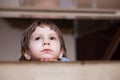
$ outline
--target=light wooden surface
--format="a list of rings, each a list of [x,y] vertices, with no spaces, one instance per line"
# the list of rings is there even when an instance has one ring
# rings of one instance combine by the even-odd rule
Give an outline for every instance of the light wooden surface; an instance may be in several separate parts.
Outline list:
[[[69,62],[65,63],[59,62],[0,62],[0,80],[120,80],[120,62],[99,62],[93,61],[95,62]]]
[[[107,11],[103,10],[91,10],[87,9],[89,10],[85,9],[57,9],[59,10],[53,9],[43,9],[45,10],[41,9],[33,9],[35,10],[31,9],[25,9],[19,8],[21,9],[0,9],[0,18],[55,18],[60,19],[58,18],[62,19],[60,18],[65,19],[80,19],[85,18],[90,19],[88,18],[96,19],[96,18],[100,19],[98,18],[103,19],[120,19],[120,13],[119,11],[115,11],[105,10]]]
[[[98,18],[107,19],[120,19],[120,5],[119,7],[120,0],[83,0],[85,1],[81,0],[9,0],[4,0],[0,1],[0,18],[10,18],[8,17],[17,18],[58,18],[73,19],[90,18],[94,19]],[[69,6],[66,6],[67,5]]]
[[[62,19],[60,18],[65,19],[63,18],[68,19],[74,19],[78,18],[77,19],[85,18],[89,19],[87,18],[97,19],[95,18],[106,19],[120,19],[120,10],[118,9],[100,9],[84,8],[57,8],[41,7],[43,8],[39,7],[32,7],[26,6],[28,7],[23,6],[17,7],[1,7],[0,5],[0,18],[7,18],[5,17],[10,18],[8,17],[12,18],[10,17],[15,18],[55,18],[60,19],[58,18]]]

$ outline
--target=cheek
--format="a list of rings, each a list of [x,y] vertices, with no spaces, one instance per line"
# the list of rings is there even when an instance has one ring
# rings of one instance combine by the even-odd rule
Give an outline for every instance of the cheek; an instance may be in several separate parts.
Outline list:
[[[30,43],[29,47],[32,52],[36,52],[40,50],[38,49],[41,49],[41,44],[39,43],[33,43],[35,44],[31,43]]]
[[[58,42],[54,43],[53,44],[54,50],[59,51],[60,51],[60,43]]]

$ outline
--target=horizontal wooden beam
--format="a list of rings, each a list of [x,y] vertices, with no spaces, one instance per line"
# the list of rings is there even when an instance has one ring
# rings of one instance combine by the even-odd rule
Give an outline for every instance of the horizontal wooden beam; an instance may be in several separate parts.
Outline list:
[[[0,17],[2,18],[11,17],[26,18],[63,18],[70,19],[74,19],[78,18],[77,19],[86,18],[90,18],[97,19],[95,18],[108,19],[120,19],[120,11],[118,10],[112,10],[96,9],[76,9],[78,8],[71,9],[55,8],[50,9],[40,8],[21,8],[23,7],[19,8],[20,7],[16,8],[0,8]]]
[[[95,61],[97,62],[69,62],[65,63],[59,62],[0,62],[0,79],[3,80],[57,80],[55,79],[60,80],[120,80],[120,63],[118,62],[99,62]]]

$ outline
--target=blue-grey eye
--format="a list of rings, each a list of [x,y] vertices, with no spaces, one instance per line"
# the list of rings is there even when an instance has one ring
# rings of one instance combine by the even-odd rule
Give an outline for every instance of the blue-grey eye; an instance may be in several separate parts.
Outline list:
[[[40,37],[36,37],[35,40],[40,40],[42,38]]]
[[[50,40],[56,40],[56,37],[50,37]]]

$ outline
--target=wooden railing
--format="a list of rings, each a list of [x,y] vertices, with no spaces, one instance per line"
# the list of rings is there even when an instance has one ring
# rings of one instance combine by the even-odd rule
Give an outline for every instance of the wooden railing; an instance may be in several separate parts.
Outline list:
[[[65,62],[67,63],[59,62],[0,62],[0,80],[120,80],[120,62],[100,62],[96,61],[88,62],[81,62],[77,61],[79,62]]]

